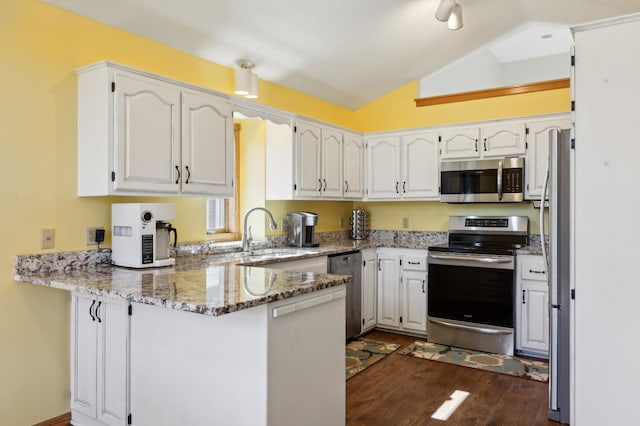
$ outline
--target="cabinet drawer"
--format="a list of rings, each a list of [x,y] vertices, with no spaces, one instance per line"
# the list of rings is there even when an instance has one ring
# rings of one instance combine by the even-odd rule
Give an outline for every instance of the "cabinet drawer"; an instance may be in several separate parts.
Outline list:
[[[426,256],[402,256],[402,270],[406,270],[425,271],[427,270],[427,265]]]
[[[547,281],[547,276],[545,272],[543,257],[539,256],[529,257],[522,259],[520,263],[521,267],[520,275],[521,279],[526,280]]]

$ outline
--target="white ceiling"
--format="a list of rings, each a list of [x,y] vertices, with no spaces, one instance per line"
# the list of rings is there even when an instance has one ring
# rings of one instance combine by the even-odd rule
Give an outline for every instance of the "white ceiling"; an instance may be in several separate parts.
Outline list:
[[[418,80],[479,49],[488,48],[500,61],[513,61],[547,54],[555,38],[541,39],[538,33],[525,30],[542,25],[550,33],[577,24],[640,11],[639,0],[457,0],[463,9],[464,27],[458,31],[448,30],[446,24],[433,18],[439,0],[143,0],[42,0],[77,13],[223,65],[234,68],[237,61],[244,58],[252,60],[259,77],[351,109],[357,108],[413,80]]]

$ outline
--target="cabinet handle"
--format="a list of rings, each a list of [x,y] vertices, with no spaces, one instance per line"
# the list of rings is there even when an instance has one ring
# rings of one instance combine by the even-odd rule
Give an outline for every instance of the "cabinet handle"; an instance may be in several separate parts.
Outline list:
[[[318,191],[321,192],[322,190],[322,181],[319,177],[318,181],[319,183],[319,187]]]
[[[177,184],[179,183],[181,176],[181,174],[180,169],[178,165],[176,165],[175,168],[177,172],[177,178],[175,182]]]
[[[426,280],[422,280],[422,292],[425,293],[425,288]]]
[[[526,290],[522,290],[522,304],[526,304]]]
[[[403,193],[406,193],[406,181],[403,181],[403,184],[402,189]]]
[[[395,187],[396,194],[397,193],[399,193],[399,183],[397,180]]]
[[[326,179],[323,178],[323,180],[324,186],[323,191],[326,192],[327,184]]]
[[[186,179],[185,184],[189,184],[191,173],[189,167],[190,166],[185,166],[186,172],[187,172],[187,176]]]
[[[378,259],[378,271],[381,271],[381,261],[382,260]]]
[[[485,138],[484,141],[484,150],[486,153],[487,149],[487,138]]]
[[[545,274],[545,271],[541,271],[529,269],[529,273],[541,274]]]
[[[478,152],[478,139],[475,139],[475,152]]]
[[[416,262],[408,261],[408,264],[411,265],[419,265],[422,263],[420,262]]]
[[[92,321],[95,321],[96,319],[93,314],[93,308],[96,302],[96,300],[94,299],[89,309],[89,313],[91,317]]]
[[[348,181],[345,180],[345,193],[348,192],[349,188]]]
[[[99,314],[100,307],[102,303],[103,302],[99,301],[97,307],[96,305],[95,314],[97,319],[100,324],[101,322],[101,318]]]

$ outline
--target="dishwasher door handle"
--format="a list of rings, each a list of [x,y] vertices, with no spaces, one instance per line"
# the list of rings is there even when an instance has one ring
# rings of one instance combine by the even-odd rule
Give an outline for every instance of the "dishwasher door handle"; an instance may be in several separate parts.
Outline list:
[[[317,306],[326,303],[346,297],[346,289],[341,289],[341,290],[331,293],[311,298],[290,304],[275,308],[272,311],[272,316],[276,318],[280,317]]]

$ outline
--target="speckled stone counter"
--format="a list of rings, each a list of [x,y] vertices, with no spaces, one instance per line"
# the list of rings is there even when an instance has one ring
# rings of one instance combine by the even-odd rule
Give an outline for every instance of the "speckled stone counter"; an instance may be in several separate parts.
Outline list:
[[[346,284],[351,281],[351,276],[275,270],[257,266],[267,260],[253,261],[251,257],[240,257],[227,254],[215,256],[199,255],[178,258],[175,266],[142,270],[123,268],[104,263],[80,267],[70,266],[65,262],[65,253],[50,255],[59,258],[64,265],[55,269],[37,256],[19,256],[16,260],[15,280],[43,286],[110,297],[115,297],[135,302],[209,315],[217,316],[330,287]],[[281,261],[298,259],[319,255],[320,251],[277,260]],[[39,271],[36,265],[49,265]],[[84,256],[69,254],[71,258]]]

